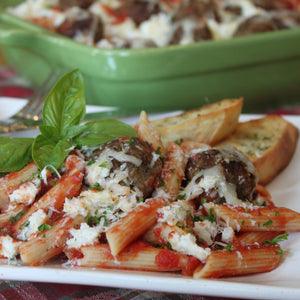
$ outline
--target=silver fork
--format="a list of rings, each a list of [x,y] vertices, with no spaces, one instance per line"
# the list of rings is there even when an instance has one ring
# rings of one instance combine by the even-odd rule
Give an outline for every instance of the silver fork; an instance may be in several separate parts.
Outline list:
[[[63,72],[59,70],[53,69],[42,84],[36,90],[32,96],[21,110],[14,115],[8,119],[4,121],[0,121],[0,133],[7,133],[26,129],[36,127],[41,123],[42,116],[42,112],[44,101],[47,95],[51,89],[57,81],[63,74]]]

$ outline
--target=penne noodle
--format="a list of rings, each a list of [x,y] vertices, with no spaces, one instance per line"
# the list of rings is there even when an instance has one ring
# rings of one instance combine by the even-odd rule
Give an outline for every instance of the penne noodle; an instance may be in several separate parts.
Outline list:
[[[53,187],[31,206],[27,213],[23,214],[21,218],[13,224],[14,231],[14,235],[18,236],[21,232],[24,225],[29,219],[33,214],[39,210],[43,210],[49,217],[51,224],[56,220],[63,208],[66,197],[73,197],[78,195],[80,191],[83,177],[83,172],[75,167],[68,172],[59,179],[54,187]]]
[[[10,173],[0,179],[0,210],[2,211],[7,209],[9,204],[9,194],[13,192],[19,185],[29,180],[34,174],[38,172],[38,168],[36,164],[32,162],[32,163],[27,164],[24,168],[19,171]]]
[[[280,250],[279,246],[270,246],[250,247],[251,246],[232,251],[224,250],[217,250],[212,252],[204,265],[199,266],[195,271],[193,277],[197,279],[200,278],[217,278],[222,277],[243,275],[264,272],[268,272],[276,268],[280,259]]]
[[[69,217],[64,217],[59,220],[49,229],[39,233],[37,237],[29,241],[22,243],[19,249],[22,261],[27,265],[37,266],[43,264],[53,257],[59,254],[63,251],[66,241],[70,235],[69,230],[74,227],[79,227],[79,224],[83,221],[83,217],[77,217],[73,219]]]
[[[161,177],[162,181],[162,186],[156,189],[156,195],[162,195],[168,198],[169,201],[175,201],[180,190],[181,184],[184,177],[185,167],[185,156],[181,148],[176,144],[172,142],[169,142],[167,147],[166,154],[164,161],[164,166]]]
[[[19,205],[18,205],[11,210],[0,214],[0,228],[3,230],[4,227],[6,227],[6,231],[10,233],[11,234],[9,229],[10,225],[8,224],[13,223],[14,219],[16,219],[28,210],[28,207],[22,204],[21,204]]]
[[[257,231],[253,232],[243,232],[239,235],[238,236],[238,241],[240,241],[242,245],[246,246],[249,245],[258,244],[262,244],[266,241],[268,240],[272,240],[277,236],[283,233],[284,232],[270,231]]]
[[[149,143],[157,153],[159,150],[162,155],[166,154],[165,153],[165,148],[158,134],[154,129],[148,118],[148,117],[145,111],[142,111],[140,114],[139,119],[135,126],[135,129],[139,138],[140,139]]]
[[[133,210],[128,213],[124,218],[120,220],[109,228],[106,233],[106,237],[108,241],[111,251],[111,253],[115,256],[121,252],[124,248],[134,241],[140,236],[146,232],[149,228],[155,224],[156,220],[156,215],[157,209],[167,204],[163,198],[152,198],[143,203],[139,205]]]
[[[186,275],[191,275],[194,269],[199,265],[199,261],[195,258],[166,249],[162,249],[156,248],[143,241],[137,241],[127,247],[115,257],[111,253],[110,248],[108,244],[97,244],[90,246],[84,246],[79,249],[81,250],[72,249],[64,250],[69,259],[77,266],[94,267],[106,268],[127,269],[150,271],[181,271]]]
[[[240,206],[222,205],[211,203],[205,203],[204,206],[207,213],[211,208],[221,224],[232,227],[236,231],[286,231],[293,232],[300,231],[300,215],[299,213],[284,207],[259,207],[247,208]]]

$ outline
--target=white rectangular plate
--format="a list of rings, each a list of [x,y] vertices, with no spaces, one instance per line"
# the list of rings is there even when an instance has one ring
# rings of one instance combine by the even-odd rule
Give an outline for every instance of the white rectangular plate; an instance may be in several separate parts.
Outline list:
[[[300,234],[290,234],[288,241],[284,241],[281,245],[284,251],[284,255],[278,268],[272,272],[248,276],[237,277],[222,279],[200,280],[196,280],[176,274],[164,273],[143,272],[119,270],[110,270],[91,268],[83,268],[62,266],[55,260],[45,266],[35,267],[24,266],[19,264],[13,265],[7,265],[6,261],[0,261],[0,279],[5,280],[14,280],[47,282],[104,286],[175,293],[194,294],[212,296],[259,299],[300,299]],[[267,186],[276,205],[287,207],[300,212],[300,147],[299,142],[296,152],[290,164],[272,183]],[[287,117],[285,118],[300,128],[300,117]],[[252,115],[243,115],[241,118],[242,121],[257,117]],[[134,123],[136,118],[127,118],[125,122]],[[160,117],[157,114],[151,118]],[[29,133],[23,132],[24,137]]]

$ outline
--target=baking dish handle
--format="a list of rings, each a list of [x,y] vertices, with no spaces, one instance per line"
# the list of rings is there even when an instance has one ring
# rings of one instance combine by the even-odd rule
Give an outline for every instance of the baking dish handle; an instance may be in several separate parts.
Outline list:
[[[42,48],[47,47],[47,40],[51,37],[51,33],[45,35],[45,33],[29,31],[30,30],[18,29],[0,28],[0,46],[20,47],[25,49],[32,50],[34,51],[35,49],[40,51],[41,49]]]

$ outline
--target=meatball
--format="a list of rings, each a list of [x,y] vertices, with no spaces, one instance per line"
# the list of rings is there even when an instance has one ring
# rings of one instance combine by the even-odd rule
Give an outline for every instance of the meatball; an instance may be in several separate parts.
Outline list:
[[[234,187],[238,199],[244,201],[252,201],[253,199],[254,192],[257,182],[257,173],[251,161],[243,154],[232,148],[217,149],[213,148],[204,149],[192,155],[188,160],[186,171],[186,178],[187,182],[192,180],[198,174],[202,174],[201,171],[211,169],[217,166],[221,172],[224,179],[229,185]],[[206,189],[199,197],[217,203],[224,203],[226,200],[223,194],[219,193],[218,186]],[[197,179],[197,184],[205,176],[204,174]]]
[[[152,14],[153,15],[158,14],[160,11],[159,5],[150,1],[140,0],[122,0],[121,2],[120,0],[121,6],[116,11],[116,13],[121,15],[124,14],[133,20],[138,27],[142,22],[143,22],[150,18]]]
[[[220,17],[218,13],[217,6],[215,2],[211,0],[207,0],[209,1],[192,1],[188,2],[184,1],[181,1],[174,15],[174,20],[177,21],[181,20],[188,17],[201,18],[212,18],[218,21],[220,21]]]
[[[85,9],[86,9],[96,0],[59,0],[59,7],[61,7],[63,9],[67,9],[74,6],[79,7]]]
[[[287,10],[283,11],[277,12],[272,15],[272,19],[276,26],[278,30],[282,29],[286,29],[296,27],[300,25],[300,12],[291,10]]]
[[[107,177],[114,172],[121,170],[128,170],[128,177],[119,184],[130,186],[133,189],[137,188],[143,193],[143,197],[146,198],[150,197],[154,189],[154,184],[157,178],[160,174],[162,170],[162,162],[158,155],[154,151],[151,145],[134,137],[122,137],[107,143],[100,149],[95,150],[92,155],[92,159],[99,157],[103,152],[112,150],[114,154],[110,158],[112,165],[110,172]],[[141,162],[138,166],[130,159],[132,156]],[[121,156],[117,155],[118,153],[127,155],[125,157]]]
[[[251,34],[267,32],[274,31],[277,29],[275,24],[273,20],[269,17],[263,16],[254,16],[247,19],[239,25],[239,26],[234,34],[235,37],[242,36],[250,35]]]
[[[94,36],[93,37],[93,42],[97,42],[101,39],[103,38],[104,32],[103,25],[100,19],[94,16],[90,15],[87,16],[89,17],[78,19],[68,19],[61,25],[57,28],[57,32],[61,34],[70,38],[74,37],[78,31],[85,32],[93,32]]]
[[[255,6],[262,8],[265,10],[278,10],[287,9],[289,6],[287,0],[286,2],[281,0],[252,0]]]

